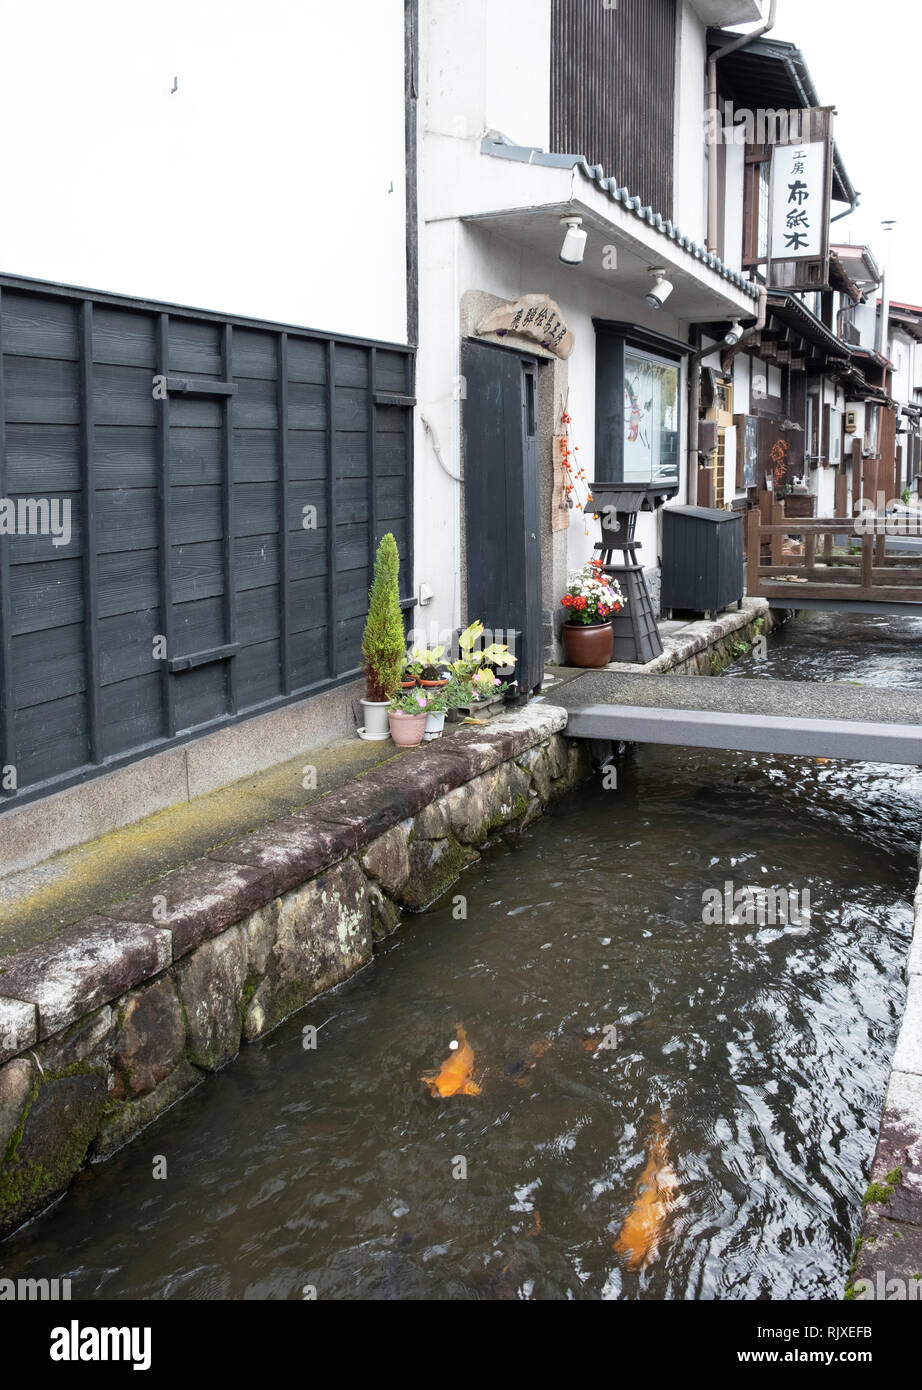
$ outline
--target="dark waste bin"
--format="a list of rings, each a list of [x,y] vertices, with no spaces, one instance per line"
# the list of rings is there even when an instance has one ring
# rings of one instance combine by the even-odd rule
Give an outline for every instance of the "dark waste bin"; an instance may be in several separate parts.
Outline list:
[[[741,604],[744,588],[743,539],[743,513],[698,507],[665,508],[663,517],[661,608],[669,617],[674,609],[696,611],[711,616],[734,603]]]

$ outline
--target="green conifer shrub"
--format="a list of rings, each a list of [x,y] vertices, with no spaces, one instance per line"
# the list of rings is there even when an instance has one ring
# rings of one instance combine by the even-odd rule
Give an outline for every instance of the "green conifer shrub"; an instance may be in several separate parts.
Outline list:
[[[379,702],[389,700],[398,685],[405,653],[405,642],[402,614],[399,602],[399,558],[396,540],[390,532],[381,537],[376,557],[373,582],[369,594],[369,607],[362,644],[366,681],[366,699]]]

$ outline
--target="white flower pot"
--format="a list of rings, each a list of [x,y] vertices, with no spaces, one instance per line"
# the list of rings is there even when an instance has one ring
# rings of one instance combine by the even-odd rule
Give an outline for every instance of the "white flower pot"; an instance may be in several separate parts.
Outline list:
[[[390,739],[390,730],[388,716],[389,701],[375,702],[362,698],[360,702],[364,711],[365,723],[360,735],[365,739],[371,741],[384,741]]]
[[[427,715],[424,737],[425,741],[431,741],[439,737],[442,733],[445,721],[445,712],[441,713],[431,713]]]

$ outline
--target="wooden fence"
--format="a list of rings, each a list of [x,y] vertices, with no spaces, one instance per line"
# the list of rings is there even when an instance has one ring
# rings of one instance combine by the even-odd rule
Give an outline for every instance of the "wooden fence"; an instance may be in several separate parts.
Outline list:
[[[922,535],[919,557],[888,553],[884,518],[868,512],[866,519],[850,517],[807,519],[785,518],[780,503],[771,504],[771,521],[766,523],[759,508],[748,511],[746,521],[746,551],[747,593],[754,597],[764,597],[777,604],[796,607],[798,598],[893,603],[922,603]],[[784,542],[796,537],[796,549]]]

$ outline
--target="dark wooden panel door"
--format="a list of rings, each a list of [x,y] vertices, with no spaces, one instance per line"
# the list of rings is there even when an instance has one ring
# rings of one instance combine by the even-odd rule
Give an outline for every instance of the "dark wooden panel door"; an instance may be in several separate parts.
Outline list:
[[[463,416],[468,621],[479,618],[498,640],[513,646],[517,659],[515,676],[520,694],[540,689],[543,672],[539,466],[537,427],[538,360],[506,349],[471,341],[464,344],[461,363],[466,387]]]

